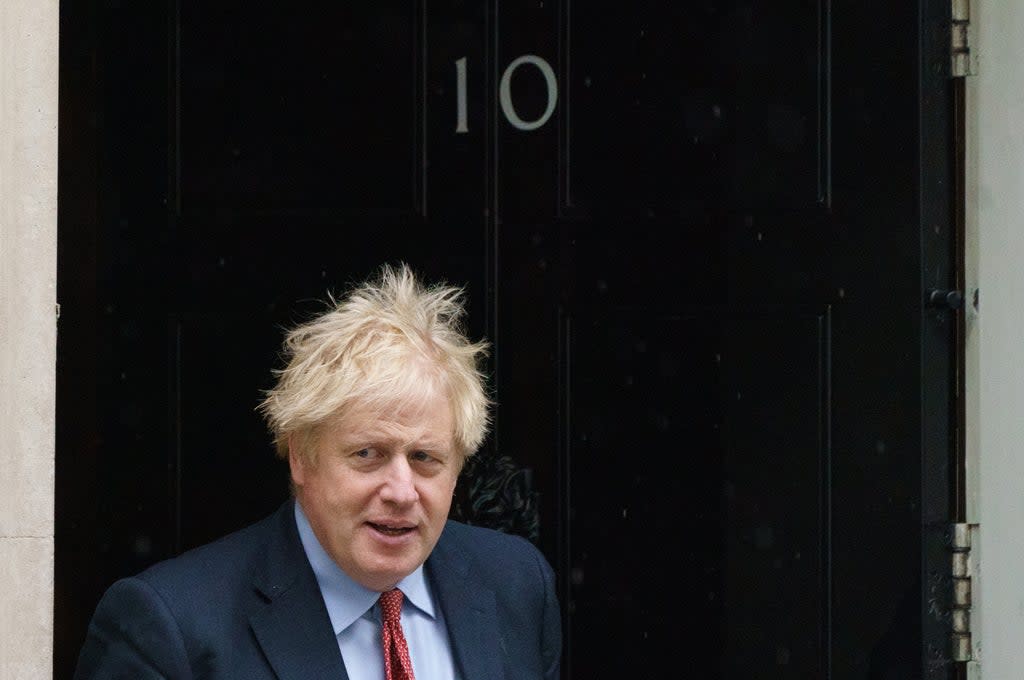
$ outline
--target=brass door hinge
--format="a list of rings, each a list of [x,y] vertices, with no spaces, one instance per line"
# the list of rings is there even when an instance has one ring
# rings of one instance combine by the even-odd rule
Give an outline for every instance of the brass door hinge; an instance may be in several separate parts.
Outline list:
[[[951,547],[953,596],[951,613],[952,623],[952,660],[960,662],[972,661],[973,655],[973,646],[975,642],[972,638],[971,615],[974,568],[971,552],[972,534],[977,531],[978,526],[965,523],[957,523],[952,525]]]
[[[970,30],[970,0],[951,0],[952,6],[950,42],[951,68],[951,76],[956,78],[974,75],[971,63]]]

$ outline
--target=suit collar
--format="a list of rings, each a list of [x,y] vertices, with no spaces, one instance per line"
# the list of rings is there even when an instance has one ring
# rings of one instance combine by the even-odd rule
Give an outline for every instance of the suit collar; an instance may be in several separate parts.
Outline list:
[[[271,517],[266,548],[254,571],[254,587],[261,597],[250,613],[250,625],[271,666],[281,680],[349,680],[316,579],[303,550],[294,519],[294,501],[288,501]],[[463,679],[505,680],[502,659],[505,655],[499,631],[495,593],[472,578],[470,558],[446,528],[426,564],[426,570],[447,625],[454,658]]]
[[[481,585],[472,577],[470,559],[451,537],[451,532],[446,528],[426,564],[428,577],[431,581],[446,622],[454,658],[459,668],[460,677],[467,679],[484,678],[491,680],[504,680],[502,660],[505,656],[499,631],[495,595],[492,590]]]
[[[258,561],[254,573],[254,587],[262,597],[250,613],[250,625],[271,666],[281,680],[348,680],[334,633],[314,575],[301,545],[294,519],[294,501],[288,501],[271,518],[265,552]]]
[[[323,547],[317,538],[299,502],[293,504],[296,525],[303,551],[311,566],[330,618],[334,633],[338,635],[359,618],[367,615],[367,611],[377,603],[380,593],[368,589],[356,582],[343,571]],[[423,566],[422,565],[395,586],[403,591],[407,604],[417,608],[432,619],[436,618],[433,601],[430,595]]]

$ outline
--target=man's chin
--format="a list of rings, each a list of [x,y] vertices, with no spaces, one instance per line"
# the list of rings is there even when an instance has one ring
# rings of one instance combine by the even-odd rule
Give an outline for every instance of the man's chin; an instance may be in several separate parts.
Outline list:
[[[415,571],[415,567],[408,569],[397,569],[379,570],[367,573],[363,579],[360,579],[360,584],[373,591],[382,592],[393,589],[400,582],[410,574]]]
[[[362,585],[376,591],[384,591],[393,588],[399,582],[415,571],[423,562],[418,551],[398,555],[374,551],[372,557],[361,565],[359,571],[362,578],[357,579]]]

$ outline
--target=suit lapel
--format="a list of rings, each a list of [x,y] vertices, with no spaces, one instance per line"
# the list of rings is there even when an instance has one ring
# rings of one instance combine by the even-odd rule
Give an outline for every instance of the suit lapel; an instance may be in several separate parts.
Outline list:
[[[427,570],[444,616],[455,659],[464,680],[504,680],[503,660],[505,656],[499,629],[494,591],[478,584],[471,576],[467,556],[442,535],[427,563]]]
[[[254,573],[254,585],[260,596],[260,603],[250,611],[250,625],[268,661],[280,680],[348,680],[334,633],[314,575],[302,548],[295,525],[293,502],[288,502],[278,511],[267,547],[267,551]]]
[[[254,586],[259,594],[259,602],[250,612],[250,626],[269,663],[280,680],[349,680],[314,573],[306,558],[295,526],[293,502],[288,502],[278,511],[263,555],[254,571]],[[468,556],[444,532],[427,563],[427,573],[444,616],[455,661],[464,680],[504,680],[504,650],[499,628],[495,593],[472,578]]]

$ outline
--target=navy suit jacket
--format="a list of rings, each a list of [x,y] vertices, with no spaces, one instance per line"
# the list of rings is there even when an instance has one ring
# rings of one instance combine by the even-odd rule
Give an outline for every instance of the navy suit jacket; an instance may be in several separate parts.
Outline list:
[[[294,519],[293,501],[289,501],[267,519],[215,542],[156,565],[137,576],[118,581],[106,592],[93,616],[74,680],[150,679],[347,680],[347,673],[319,588],[300,542]],[[426,564],[426,573],[446,621],[454,659],[462,680],[558,679],[561,647],[560,617],[552,572],[544,558],[526,539],[449,521]]]

